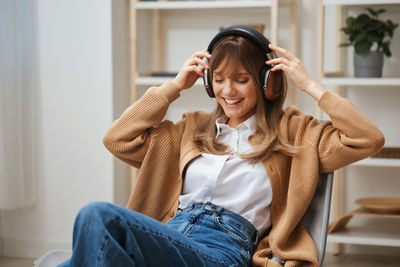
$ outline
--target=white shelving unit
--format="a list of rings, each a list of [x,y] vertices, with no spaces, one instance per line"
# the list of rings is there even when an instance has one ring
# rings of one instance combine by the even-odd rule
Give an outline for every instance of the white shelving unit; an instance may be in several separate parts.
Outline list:
[[[272,7],[272,0],[250,0],[248,1],[154,1],[156,2],[151,1],[145,2],[147,1],[140,1],[136,2],[136,9],[140,10],[159,9],[203,9],[226,8],[255,8]]]
[[[341,5],[342,6],[353,6],[360,5],[364,6],[375,5],[397,4],[399,4],[399,1],[397,0],[323,0],[323,4],[327,6],[328,5],[332,5],[337,6]]]
[[[385,227],[351,226],[347,226],[345,230],[329,234],[328,237],[328,242],[349,244],[353,244],[364,245],[400,247],[400,231],[395,232],[391,229],[383,228]]]
[[[319,29],[318,52],[318,62],[321,72],[319,76],[322,85],[335,87],[337,92],[341,93],[341,89],[347,87],[369,87],[373,86],[383,90],[386,88],[395,87],[400,89],[400,77],[366,78],[360,78],[348,77],[337,75],[332,76],[323,74],[323,42],[324,23],[325,7],[330,6],[336,6],[338,19],[341,23],[341,13],[342,6],[353,7],[362,6],[374,8],[374,5],[390,5],[385,8],[391,5],[400,5],[400,0],[319,0],[319,23],[323,26]],[[345,229],[328,235],[328,242],[339,244],[351,244],[366,245],[383,246],[400,247],[400,228],[394,229],[391,227],[386,228],[382,225],[367,226],[352,226],[350,222]],[[350,167],[366,167],[385,168],[392,167],[396,168],[400,167],[400,159],[380,158],[368,158],[350,165]],[[334,206],[334,219],[340,218],[341,213],[339,209],[341,196],[340,187],[341,189],[340,180],[344,177],[344,172],[339,171],[335,179]],[[338,73],[343,72],[340,68],[341,63],[341,51],[336,54],[340,56],[336,63]],[[340,252],[339,246],[334,246],[335,254]],[[343,26],[337,22],[337,34],[339,34],[339,28]]]

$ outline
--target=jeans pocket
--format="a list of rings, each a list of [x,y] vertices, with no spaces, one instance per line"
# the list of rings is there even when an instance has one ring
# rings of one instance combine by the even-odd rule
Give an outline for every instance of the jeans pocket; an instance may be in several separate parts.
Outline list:
[[[248,249],[248,247],[251,243],[248,236],[244,230],[243,231],[243,227],[234,220],[230,219],[229,216],[225,216],[221,215],[223,216],[217,216],[215,217],[215,221],[218,227],[224,232],[228,234],[232,237],[239,241],[241,245],[247,249]]]
[[[236,251],[240,256],[242,264],[241,266],[249,266],[251,262],[252,255],[254,252],[255,247],[251,239],[248,235],[244,225],[242,225],[235,220],[228,217],[230,216],[225,216],[215,216],[215,222],[218,228],[223,232],[228,235],[233,243],[236,244],[236,247],[230,247],[231,251]]]

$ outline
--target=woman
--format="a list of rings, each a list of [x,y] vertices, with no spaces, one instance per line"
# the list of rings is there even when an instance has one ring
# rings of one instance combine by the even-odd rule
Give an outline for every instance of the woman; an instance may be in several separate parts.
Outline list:
[[[268,50],[280,53],[283,57],[266,59],[263,49],[252,37],[237,35],[235,30],[219,36],[212,47],[195,53],[186,61],[176,77],[160,86],[150,88],[141,99],[131,106],[113,124],[104,137],[104,145],[118,158],[139,169],[138,180],[126,208],[106,203],[93,203],[84,207],[77,216],[74,230],[73,257],[61,266],[248,266],[252,264],[258,266],[318,266],[314,243],[300,222],[313,196],[319,173],[330,172],[375,153],[384,145],[384,137],[374,124],[346,99],[326,90],[312,80],[299,59],[288,51],[269,43]],[[181,91],[192,87],[194,82],[206,72],[211,85],[211,95],[216,96],[217,106],[213,112],[186,112],[178,123],[162,121],[170,104],[179,97]],[[312,96],[332,120],[323,123],[293,107],[282,110],[286,92],[285,83],[276,83],[277,95],[267,100],[263,87],[266,77],[284,71],[299,89]],[[257,34],[245,27],[237,25],[237,29]],[[209,59],[209,66],[203,59]],[[272,72],[261,71],[266,68]]]

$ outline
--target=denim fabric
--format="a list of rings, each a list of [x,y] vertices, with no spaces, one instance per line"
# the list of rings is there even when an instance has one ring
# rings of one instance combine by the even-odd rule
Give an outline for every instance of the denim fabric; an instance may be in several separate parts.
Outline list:
[[[101,202],[95,202],[85,206],[79,213],[75,222],[73,238],[73,253],[72,258],[58,266],[111,266],[115,267],[122,266],[164,266],[168,267],[193,266],[249,266],[258,241],[258,233],[252,224],[242,217],[226,209],[217,206],[211,203],[198,203],[177,212],[176,216],[166,224],[162,223],[142,214],[117,205]]]

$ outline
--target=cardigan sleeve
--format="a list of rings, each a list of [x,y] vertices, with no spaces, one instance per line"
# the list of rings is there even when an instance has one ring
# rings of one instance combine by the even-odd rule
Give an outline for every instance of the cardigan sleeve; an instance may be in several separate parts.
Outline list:
[[[348,100],[332,92],[326,91],[318,102],[318,106],[329,115],[332,120],[321,124],[322,128],[318,144],[318,150],[320,162],[320,173],[330,172],[372,155],[380,150],[384,144],[384,136],[375,124]]]
[[[159,139],[167,140],[171,142],[177,141],[179,135],[183,128],[184,122],[183,120],[175,124],[170,121],[165,121],[161,122],[165,115],[170,104],[179,97],[180,93],[175,83],[168,81],[159,87],[150,87],[140,99],[125,110],[119,119],[115,120],[104,136],[103,143],[110,152],[123,161],[132,166],[139,168],[152,141]]]

